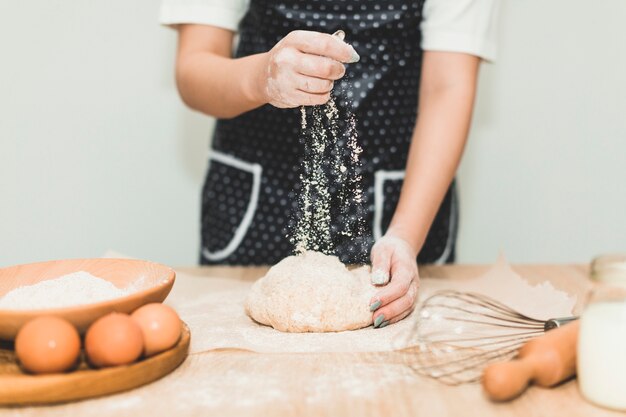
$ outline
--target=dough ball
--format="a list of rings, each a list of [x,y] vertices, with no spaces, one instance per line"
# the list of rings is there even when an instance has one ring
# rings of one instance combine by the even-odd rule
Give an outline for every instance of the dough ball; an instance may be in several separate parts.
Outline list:
[[[284,332],[332,332],[350,330],[366,327],[372,324],[372,313],[369,309],[370,300],[377,290],[370,282],[368,266],[349,271],[335,256],[330,256],[314,251],[309,251],[302,255],[287,257],[271,268],[265,276],[260,279],[252,286],[245,305],[247,314],[256,321]]]

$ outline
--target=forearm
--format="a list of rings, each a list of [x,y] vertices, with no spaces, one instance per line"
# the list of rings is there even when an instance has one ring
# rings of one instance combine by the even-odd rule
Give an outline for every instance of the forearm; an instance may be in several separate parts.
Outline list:
[[[442,77],[438,72],[437,57],[431,57],[430,63],[426,55],[425,60],[419,101],[420,109],[418,120],[415,127],[408,157],[404,182],[400,198],[389,229],[391,233],[406,240],[418,253],[425,240],[433,220],[458,167],[464,148],[469,130],[475,93],[478,64],[477,58],[467,56],[455,57],[461,59],[464,69]]]
[[[179,91],[184,102],[190,107],[206,114],[220,118],[231,118],[265,104],[257,90],[259,69],[264,68],[265,54],[259,54],[237,59],[227,58],[210,52],[198,51],[179,58],[176,77]]]

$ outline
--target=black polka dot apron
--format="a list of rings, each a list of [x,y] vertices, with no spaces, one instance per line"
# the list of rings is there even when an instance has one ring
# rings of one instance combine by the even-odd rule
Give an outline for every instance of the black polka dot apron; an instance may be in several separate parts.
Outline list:
[[[346,31],[346,41],[353,45],[362,58],[357,64],[348,64],[346,76],[336,84],[334,90],[340,109],[347,106],[355,114],[359,145],[364,149],[361,155],[364,198],[364,232],[357,245],[338,238],[334,252],[345,263],[359,263],[368,259],[371,244],[386,231],[398,201],[417,111],[422,52],[420,46],[420,26],[423,1],[285,1],[251,0],[249,9],[240,25],[237,57],[266,52],[292,30],[308,30],[332,33],[340,29]],[[297,208],[300,168],[304,151],[299,109],[281,109],[266,105],[235,118],[217,121],[202,198],[202,235],[201,264],[245,265],[274,264],[295,251],[289,235]],[[448,191],[417,260],[424,263],[449,262],[454,259],[457,217],[455,184]]]

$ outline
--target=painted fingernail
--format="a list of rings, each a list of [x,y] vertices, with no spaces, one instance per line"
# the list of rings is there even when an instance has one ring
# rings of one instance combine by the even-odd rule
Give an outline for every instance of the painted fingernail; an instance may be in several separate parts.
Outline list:
[[[381,325],[381,323],[385,321],[385,318],[383,314],[377,316],[374,321],[374,327],[377,328]]]
[[[373,284],[376,285],[381,285],[386,284],[389,280],[389,278],[388,273],[385,272],[381,269],[376,269],[376,270],[372,272],[371,279]]]
[[[379,329],[387,326],[390,322],[389,320],[382,322],[378,327]]]
[[[381,305],[381,301],[379,300],[376,301],[370,305],[370,311],[373,312],[378,309]]]
[[[360,60],[360,56],[359,55],[353,47],[351,45],[351,56],[350,61],[347,62],[350,63],[355,63],[359,61]]]

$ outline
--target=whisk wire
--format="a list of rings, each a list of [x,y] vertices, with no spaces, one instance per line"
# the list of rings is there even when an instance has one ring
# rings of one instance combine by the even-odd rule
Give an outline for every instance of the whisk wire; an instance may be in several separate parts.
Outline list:
[[[472,382],[479,379],[482,369],[480,365],[493,361],[495,359],[500,360],[504,358],[510,358],[514,356],[519,348],[523,345],[524,341],[517,341],[500,347],[494,350],[483,350],[458,359],[449,360],[441,363],[437,363],[429,365],[424,365],[419,354],[417,358],[421,365],[415,369],[419,374],[443,380],[457,384],[467,382]],[[438,355],[432,352],[427,352],[431,355]]]
[[[472,346],[488,346],[491,344],[502,343],[502,340],[512,339],[510,334],[505,334],[503,335],[483,336],[463,338],[440,339],[436,339],[436,343],[450,343],[463,342],[482,341],[486,341],[483,343],[479,343]],[[515,335],[516,339],[531,339],[540,335],[544,333],[543,329],[542,331],[534,331],[522,333]],[[432,338],[432,334],[428,334]],[[495,339],[497,341],[491,341]],[[498,341],[497,339],[503,339]]]
[[[432,304],[429,302],[440,297],[446,300],[454,299],[461,300],[472,306],[483,306],[488,310],[495,312],[499,312],[508,317],[528,321],[534,323],[542,324],[546,321],[535,319],[518,312],[499,302],[483,295],[474,293],[464,293],[452,290],[445,290],[436,293],[424,301],[424,305]],[[447,307],[452,307],[449,305],[443,304]]]
[[[421,375],[434,378],[451,385],[479,381],[484,367],[491,363],[512,358],[523,344],[546,332],[546,321],[533,318],[523,314],[490,297],[481,294],[451,290],[443,290],[435,293],[426,299],[420,308],[414,336],[416,345],[412,348],[403,349],[410,359],[409,366]]]
[[[542,329],[543,331],[544,326],[543,324],[539,325],[514,325],[510,324],[500,323],[496,321],[484,321],[467,319],[450,317],[441,317],[449,321],[461,322],[478,324],[482,324],[499,327],[514,329]],[[465,310],[459,309],[459,311],[467,311]],[[517,321],[512,323],[517,324]],[[484,317],[490,317],[489,315]]]
[[[520,319],[516,317],[512,318],[499,316],[492,314],[480,311],[472,310],[469,308],[465,308],[457,306],[453,306],[444,304],[435,304],[431,303],[426,305],[427,307],[432,308],[439,308],[443,310],[452,310],[475,315],[487,318],[506,323],[516,324],[520,324],[539,328],[539,327],[543,328],[545,323],[539,320],[535,321]]]

